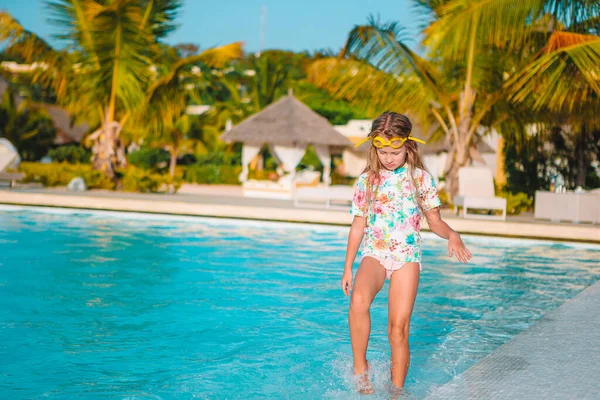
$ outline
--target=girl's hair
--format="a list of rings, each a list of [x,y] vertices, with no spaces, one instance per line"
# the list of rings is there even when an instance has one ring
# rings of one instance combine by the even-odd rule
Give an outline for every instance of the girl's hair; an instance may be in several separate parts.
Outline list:
[[[408,117],[402,114],[386,111],[374,120],[372,124],[371,130],[368,136],[374,138],[378,136],[384,137],[388,140],[395,137],[408,138],[412,130],[412,125]],[[405,165],[411,182],[411,191],[417,203],[421,215],[424,215],[421,198],[418,193],[415,172],[416,169],[426,170],[426,169],[419,155],[417,142],[410,140],[406,140],[403,145],[407,149]],[[364,173],[367,173],[367,201],[370,205],[376,196],[377,190],[379,183],[380,172],[383,168],[377,154],[377,148],[371,144],[367,159],[367,163]]]

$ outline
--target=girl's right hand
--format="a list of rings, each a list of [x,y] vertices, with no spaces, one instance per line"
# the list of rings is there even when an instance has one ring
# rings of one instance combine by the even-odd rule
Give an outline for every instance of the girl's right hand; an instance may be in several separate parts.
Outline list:
[[[341,283],[342,289],[345,295],[347,296],[349,295],[351,290],[352,290],[352,271],[346,270],[345,269],[342,279]]]

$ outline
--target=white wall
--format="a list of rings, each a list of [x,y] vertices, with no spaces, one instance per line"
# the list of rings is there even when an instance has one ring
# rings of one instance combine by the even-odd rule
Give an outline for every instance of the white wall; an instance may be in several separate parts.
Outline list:
[[[366,153],[360,153],[347,149],[349,150],[344,150],[342,158],[343,158],[343,167],[345,175],[351,177],[358,177],[364,170],[366,166]]]

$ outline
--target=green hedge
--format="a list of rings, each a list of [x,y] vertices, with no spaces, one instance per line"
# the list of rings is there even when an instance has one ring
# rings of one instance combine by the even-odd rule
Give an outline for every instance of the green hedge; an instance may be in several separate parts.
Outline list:
[[[348,185],[352,186],[356,182],[357,178],[353,177],[349,177],[341,175],[334,170],[334,171],[331,172],[331,184],[334,185]]]
[[[518,193],[511,193],[506,191],[498,192],[498,196],[502,197],[507,199],[507,215],[517,215],[521,213],[521,212],[525,212],[531,209],[533,205],[533,199],[526,194],[522,192]]]
[[[132,166],[126,168],[116,170],[121,177],[120,182],[120,188],[124,191],[131,192],[154,193],[158,193],[177,192],[181,186],[182,182],[182,173],[179,171],[176,172],[173,182],[171,182],[171,177],[167,174],[162,174],[156,173],[143,169]]]
[[[117,183],[104,175],[101,171],[95,170],[88,164],[51,163],[45,164],[30,162],[22,162],[18,169],[25,174],[24,182],[38,182],[50,187],[59,186],[66,186],[74,177],[82,177],[86,183],[88,189],[107,189],[112,190],[117,187]],[[181,187],[183,174],[179,168],[173,182],[168,174],[159,174],[132,166],[129,167],[117,170],[118,184],[121,190],[133,192],[150,192],[155,193],[176,191]]]
[[[164,149],[143,147],[137,151],[128,154],[127,159],[129,164],[142,169],[149,170],[162,171],[167,169],[169,164],[170,158],[169,152]]]
[[[185,170],[183,179],[187,182],[191,183],[206,184],[240,184],[238,177],[243,167],[239,166],[210,164],[192,164],[194,165],[187,166]]]
[[[242,169],[240,165],[195,164],[185,167],[179,165],[176,169],[175,179],[172,183],[169,174],[163,174],[129,165],[127,168],[117,169],[117,181],[115,182],[105,176],[102,172],[95,170],[88,164],[79,164],[57,163],[44,164],[31,162],[21,162],[19,170],[25,173],[24,182],[39,182],[46,186],[66,186],[74,177],[82,177],[89,189],[117,189],[132,192],[147,192],[156,193],[177,191],[181,186],[183,182],[203,184],[221,184],[240,185],[238,177]],[[277,178],[275,171],[265,169],[260,171],[251,170],[248,179],[268,180]],[[343,177],[333,172],[332,177],[332,184],[353,184],[354,178]]]
[[[101,171],[92,169],[92,165],[86,164],[52,163],[46,164],[31,162],[21,162],[18,169],[25,174],[24,182],[39,182],[46,186],[52,187],[55,186],[66,186],[74,177],[82,177],[89,189],[114,189],[115,185],[113,181],[105,176]]]
[[[209,153],[195,156],[195,162],[184,167],[183,180],[188,183],[209,184],[225,184],[240,185],[238,177],[242,169],[241,164],[241,154],[237,152],[214,151]]]
[[[59,163],[66,162],[72,164],[82,163],[89,164],[91,157],[91,152],[87,149],[79,145],[65,145],[49,150],[48,155],[53,161]]]

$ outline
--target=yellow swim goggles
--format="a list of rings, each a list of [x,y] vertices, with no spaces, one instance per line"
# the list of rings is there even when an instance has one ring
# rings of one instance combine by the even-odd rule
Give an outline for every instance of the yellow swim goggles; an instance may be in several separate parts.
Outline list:
[[[387,140],[379,135],[374,138],[368,137],[364,139],[354,146],[356,148],[369,140],[373,140],[373,145],[377,148],[382,148],[388,146],[392,148],[397,149],[403,146],[403,145],[407,140],[411,140],[419,143],[426,144],[426,142],[422,140],[409,136],[405,138],[396,137],[391,139],[392,140]]]

